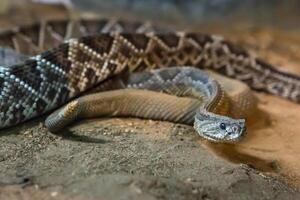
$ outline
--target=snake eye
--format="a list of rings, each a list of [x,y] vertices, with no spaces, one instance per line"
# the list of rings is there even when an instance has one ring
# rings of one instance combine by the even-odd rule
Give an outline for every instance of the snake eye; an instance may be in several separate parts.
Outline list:
[[[226,127],[225,123],[221,123],[220,126],[221,129],[224,130],[226,129]]]

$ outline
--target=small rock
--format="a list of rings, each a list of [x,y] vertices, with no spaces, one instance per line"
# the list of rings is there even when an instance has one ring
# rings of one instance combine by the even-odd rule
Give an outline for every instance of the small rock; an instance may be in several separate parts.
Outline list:
[[[51,194],[49,194],[53,197],[56,197],[58,194],[58,192],[54,191],[56,192],[51,192]]]

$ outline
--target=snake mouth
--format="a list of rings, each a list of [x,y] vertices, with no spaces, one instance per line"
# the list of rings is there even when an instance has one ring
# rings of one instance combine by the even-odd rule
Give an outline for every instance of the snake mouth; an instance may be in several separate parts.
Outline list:
[[[243,137],[242,135],[239,136],[234,138],[226,139],[223,138],[223,139],[211,136],[203,135],[199,135],[206,139],[212,142],[217,143],[235,143],[240,141]]]

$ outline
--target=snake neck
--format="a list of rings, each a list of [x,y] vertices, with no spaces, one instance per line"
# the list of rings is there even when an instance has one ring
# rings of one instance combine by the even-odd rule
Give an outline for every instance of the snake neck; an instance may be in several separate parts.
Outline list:
[[[214,88],[210,98],[209,103],[204,106],[204,110],[215,114],[229,117],[235,119],[239,119],[243,118],[247,121],[253,120],[253,117],[258,111],[257,103],[258,105],[258,100],[247,86],[244,86],[247,88],[239,88],[239,92],[238,90],[236,94],[229,95],[217,81],[215,85],[214,83]]]
[[[211,112],[215,114],[228,116],[229,115],[230,117],[230,108],[232,105],[231,100],[227,94],[219,83],[213,80],[212,86],[209,90],[210,94],[210,97],[207,104],[204,106],[204,110]]]

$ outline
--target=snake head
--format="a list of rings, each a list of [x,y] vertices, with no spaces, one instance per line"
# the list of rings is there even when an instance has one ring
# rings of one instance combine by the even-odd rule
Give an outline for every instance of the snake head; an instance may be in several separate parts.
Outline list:
[[[207,139],[214,142],[225,142],[230,143],[235,142],[241,139],[246,132],[246,127],[245,120],[243,119],[235,119],[228,117],[215,114],[206,112],[202,113],[197,113],[194,123],[194,127],[198,134],[206,139]]]

